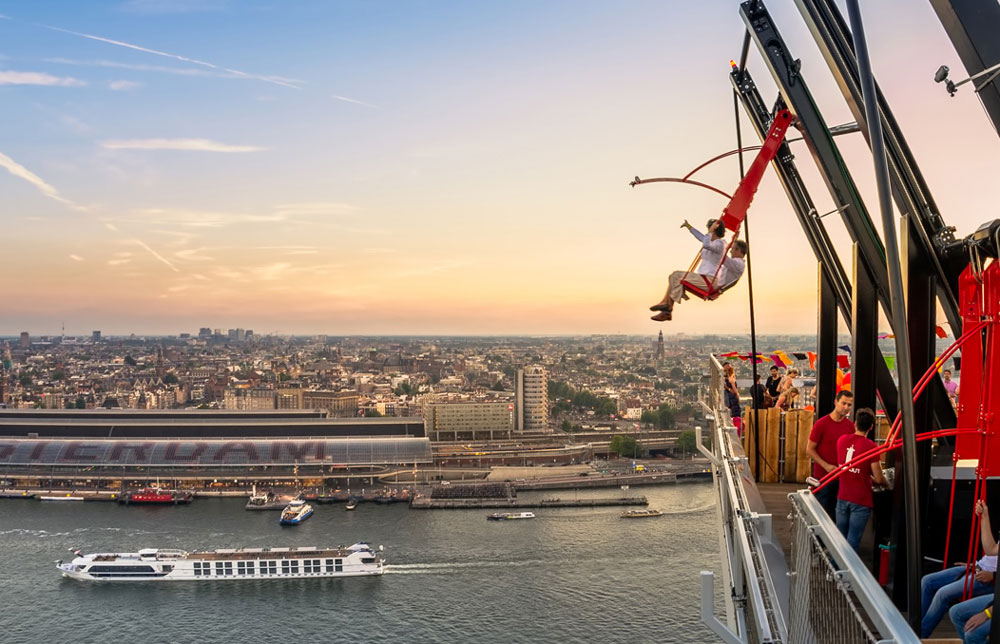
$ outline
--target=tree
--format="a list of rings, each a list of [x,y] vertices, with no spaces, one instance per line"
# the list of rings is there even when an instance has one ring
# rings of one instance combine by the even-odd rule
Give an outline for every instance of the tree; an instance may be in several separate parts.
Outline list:
[[[377,409],[371,408],[367,408],[364,412],[365,417],[381,417],[383,416]]]
[[[75,402],[75,408],[78,409],[85,409],[86,407],[86,402],[84,398],[82,397],[78,397]]]
[[[658,423],[659,416],[657,412],[652,410],[646,410],[642,412],[640,420],[641,423],[648,425],[654,425]]]
[[[643,449],[636,439],[630,436],[620,435],[616,435],[612,437],[609,446],[609,450],[619,456],[625,456],[633,458],[637,458],[643,455]]]
[[[685,430],[679,434],[676,440],[676,447],[686,454],[692,452],[696,451],[697,446],[695,430]]]
[[[560,426],[561,430],[565,432],[573,432],[573,427],[572,423],[568,420],[563,420]]]
[[[52,379],[57,381],[64,379],[65,375],[64,370],[60,369],[56,369],[52,374]]]
[[[659,406],[657,413],[658,417],[657,424],[657,429],[670,429],[674,428],[676,424],[675,415],[675,410],[668,404],[664,403]]]
[[[165,384],[171,385],[179,383],[179,379],[175,373],[171,372],[166,374],[163,378],[164,385]]]
[[[133,366],[133,367],[137,365],[137,361],[130,355],[126,355],[124,359],[124,363],[129,366]]]
[[[669,377],[673,380],[683,380],[685,376],[684,371],[679,367],[673,367],[669,373]]]

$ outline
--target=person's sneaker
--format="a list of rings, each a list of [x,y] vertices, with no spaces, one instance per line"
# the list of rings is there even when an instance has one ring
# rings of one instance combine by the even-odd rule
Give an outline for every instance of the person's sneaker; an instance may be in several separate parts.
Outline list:
[[[652,316],[651,315],[651,319],[655,321],[667,321],[672,320],[672,312],[668,310],[663,310],[656,315]]]

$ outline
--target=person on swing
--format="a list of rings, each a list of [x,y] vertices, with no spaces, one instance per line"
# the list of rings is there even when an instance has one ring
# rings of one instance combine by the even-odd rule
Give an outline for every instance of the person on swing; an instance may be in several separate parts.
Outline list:
[[[696,272],[676,271],[669,276],[668,287],[663,299],[649,309],[658,313],[650,318],[656,321],[671,321],[673,306],[685,296],[682,281],[707,289],[721,289],[739,279],[745,267],[745,258],[748,248],[744,241],[738,240],[733,243],[729,258],[725,257],[725,243],[723,238],[726,232],[726,228],[723,219],[710,219],[707,224],[708,234],[704,234],[693,228],[686,219],[680,227],[688,229],[692,235],[702,242],[701,259]]]

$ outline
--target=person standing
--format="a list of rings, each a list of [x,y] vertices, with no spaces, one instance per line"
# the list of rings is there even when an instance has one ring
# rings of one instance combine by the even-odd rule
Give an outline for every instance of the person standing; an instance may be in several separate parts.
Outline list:
[[[958,383],[952,380],[952,372],[949,370],[944,370],[942,374],[943,382],[945,388],[949,399],[953,407],[957,405],[957,400],[959,387]]]
[[[853,549],[857,551],[873,507],[872,481],[880,485],[887,485],[878,458],[845,468],[840,474],[836,508],[836,521],[838,529],[845,537]],[[867,437],[869,431],[874,427],[876,419],[874,412],[868,408],[861,408],[855,414],[854,433],[842,436],[838,439],[836,448],[838,465],[849,464],[858,460],[866,453],[877,448],[877,444]]]
[[[836,395],[834,411],[816,421],[810,433],[805,453],[813,460],[813,478],[820,479],[836,467],[837,457],[837,441],[843,436],[853,433],[854,426],[849,417],[853,404],[853,393],[841,389]],[[833,480],[822,489],[815,493],[816,498],[831,518],[835,520],[839,484],[837,480]]]
[[[770,374],[765,383],[766,391],[772,402],[776,401],[779,395],[779,386],[782,379],[777,366],[770,366]]]
[[[766,409],[766,388],[760,381],[761,377],[759,374],[755,376],[755,382],[750,389],[750,394],[753,407],[754,406],[758,409]]]
[[[734,424],[741,434],[742,430],[741,421],[742,411],[739,396],[739,391],[736,382],[735,371],[731,364],[727,362],[723,367],[725,403],[730,412]]]

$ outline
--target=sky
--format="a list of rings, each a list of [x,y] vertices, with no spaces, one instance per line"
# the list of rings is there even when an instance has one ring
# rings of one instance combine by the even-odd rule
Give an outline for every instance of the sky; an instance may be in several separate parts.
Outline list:
[[[205,328],[253,328],[255,333],[420,334],[744,333],[749,329],[747,279],[715,302],[685,301],[664,325],[651,321],[647,307],[662,297],[670,271],[687,268],[699,244],[678,226],[686,219],[702,224],[726,205],[719,195],[678,184],[627,185],[631,177],[677,176],[736,144],[729,60],[738,57],[743,33],[736,0],[599,2],[529,1],[123,0],[80,3],[0,0],[0,240],[0,334],[90,334],[173,334]],[[928,1],[885,0],[863,4],[874,70],[948,224],[962,237],[995,216],[995,197],[980,188],[1000,177],[1000,141],[968,84],[952,99],[931,77],[942,63],[960,80],[964,71]],[[772,170],[768,171],[750,211],[757,328],[760,333],[810,333],[816,325],[816,261]],[[767,3],[829,125],[853,120],[791,0]],[[870,155],[859,134],[838,139],[874,218],[878,212]],[[820,210],[834,207],[802,142],[792,146]],[[730,193],[738,184],[738,167],[732,158],[697,175]],[[851,244],[836,216],[824,220],[848,268]],[[766,98],[777,93],[755,50],[748,66]]]

